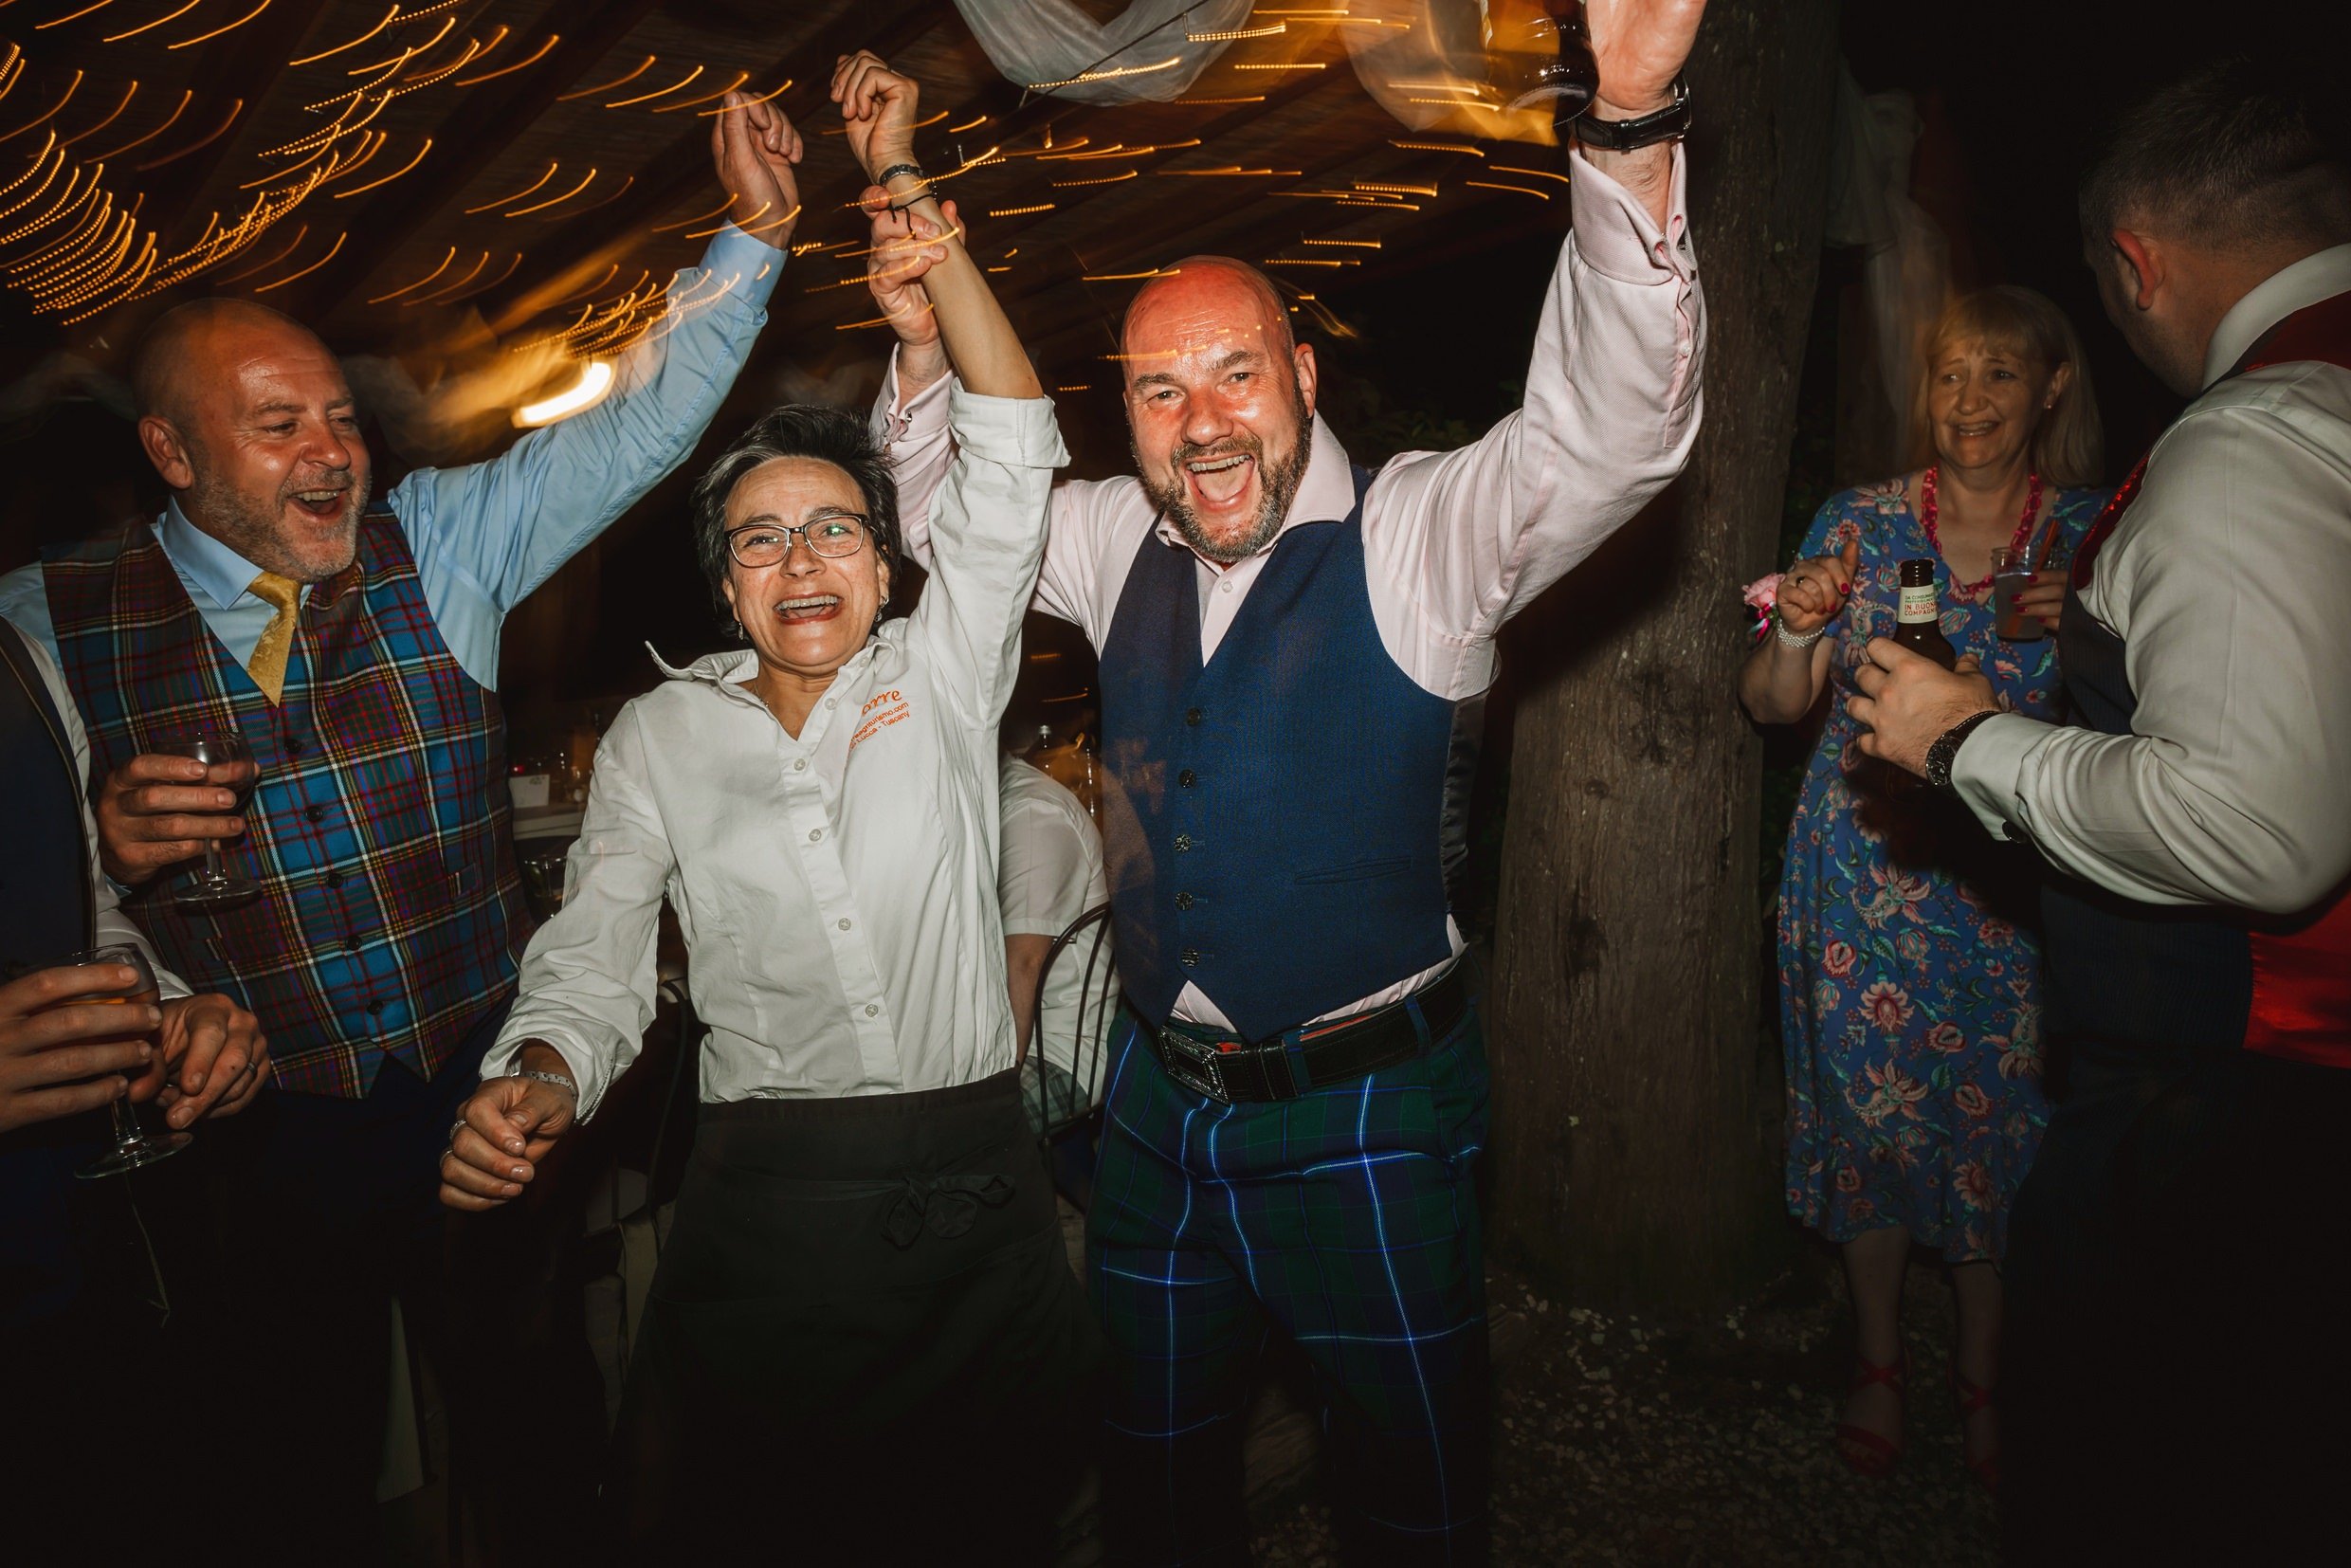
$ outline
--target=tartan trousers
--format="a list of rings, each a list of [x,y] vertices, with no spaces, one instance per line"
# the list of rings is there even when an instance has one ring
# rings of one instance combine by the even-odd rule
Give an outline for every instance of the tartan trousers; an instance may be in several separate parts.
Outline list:
[[[1123,1009],[1114,1033],[1102,1152],[1087,1229],[1087,1285],[1111,1350],[1103,1450],[1104,1534],[1111,1560],[1123,1563],[1247,1563],[1248,1532],[1242,1496],[1241,1429],[1258,1359],[1276,1326],[1297,1343],[1313,1369],[1342,1553],[1349,1562],[1476,1563],[1485,1560],[1490,1466],[1486,1318],[1472,1168],[1486,1131],[1487,1074],[1474,1003],[1444,1037],[1431,1040],[1416,1003],[1407,1003],[1425,1046],[1417,1058],[1282,1103],[1224,1105],[1174,1083],[1152,1053],[1149,1026]]]

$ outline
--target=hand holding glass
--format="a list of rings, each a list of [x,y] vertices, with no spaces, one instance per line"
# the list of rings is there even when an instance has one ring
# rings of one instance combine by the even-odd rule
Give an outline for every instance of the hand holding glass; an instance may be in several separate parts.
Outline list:
[[[130,1099],[137,1080],[124,1093],[108,1103],[114,1144],[107,1154],[76,1171],[78,1178],[94,1179],[127,1172],[177,1153],[191,1141],[192,1135],[182,1131],[150,1135],[139,1127]],[[76,1006],[114,1004],[128,1007],[156,1007],[160,998],[157,982],[143,952],[131,944],[116,944],[72,955],[63,961],[63,966],[121,965],[133,972],[132,984],[119,990],[77,995],[62,1005]],[[149,1026],[124,1030],[126,1037],[145,1036],[155,1049],[147,1076],[160,1077],[166,1069],[158,1029]]]
[[[2002,545],[1992,551],[1997,636],[2006,641],[2038,641],[2047,635],[2047,624],[2016,608],[2016,593],[2035,581],[2030,558],[2025,552]]]
[[[258,776],[249,750],[239,732],[229,728],[204,726],[165,737],[158,748],[160,754],[192,758],[208,766],[208,781],[231,791],[237,798],[231,810],[242,810]],[[172,896],[174,906],[187,910],[211,910],[243,903],[259,894],[258,884],[228,870],[220,839],[206,840],[201,861]],[[227,769],[227,777],[212,777],[210,774]]]

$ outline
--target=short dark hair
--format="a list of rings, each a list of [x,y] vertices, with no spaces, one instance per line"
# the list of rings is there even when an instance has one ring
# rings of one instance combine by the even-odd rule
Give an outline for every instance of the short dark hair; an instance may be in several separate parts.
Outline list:
[[[2282,68],[2239,56],[2217,60],[2141,98],[2113,119],[2080,185],[2078,205],[2085,240],[2094,246],[2132,220],[2199,245],[2253,249],[2296,243],[2323,246],[2351,239],[2351,176],[2316,131],[2307,97],[2281,83]]]
[[[734,617],[723,592],[730,559],[726,540],[726,503],[737,482],[765,462],[785,458],[807,458],[828,463],[845,472],[859,490],[867,518],[868,540],[896,574],[903,556],[896,489],[885,454],[862,417],[838,408],[794,403],[774,409],[738,436],[696,483],[690,499],[697,556],[720,619],[731,626]]]

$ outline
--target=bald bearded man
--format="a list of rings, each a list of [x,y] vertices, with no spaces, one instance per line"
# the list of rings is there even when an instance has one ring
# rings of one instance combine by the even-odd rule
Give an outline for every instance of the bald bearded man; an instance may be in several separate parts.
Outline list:
[[[1702,312],[1683,201],[1678,80],[1703,5],[1631,1],[1591,7],[1603,118],[1571,162],[1573,224],[1537,331],[1524,407],[1469,447],[1359,469],[1316,413],[1317,364],[1267,278],[1230,257],[1188,257],[1139,292],[1123,325],[1125,396],[1139,477],[1058,485],[1036,607],[1084,628],[1102,660],[1104,833],[1126,1004],[1112,1040],[1103,1147],[1088,1220],[1088,1288],[1116,1354],[1103,1444],[1105,1529],[1114,1559],[1138,1562],[1245,1560],[1238,1433],[1256,1358],[1273,1330],[1288,1334],[1317,1370],[1340,1532],[1349,1560],[1471,1562],[1486,1553],[1487,1430],[1485,1308],[1472,1167],[1485,1137],[1487,1073],[1446,884],[1463,854],[1464,758],[1504,622],[1585,556],[1680,471],[1698,426]],[[918,298],[884,302],[902,340],[875,418],[889,441],[910,544],[951,452],[936,334]]]
[[[220,1184],[226,1267],[252,1353],[238,1403],[271,1483],[251,1550],[264,1561],[364,1562],[378,1556],[373,1494],[383,1429],[392,1297],[444,1357],[454,1460],[500,1563],[567,1555],[538,1521],[588,1517],[603,1404],[573,1293],[555,1288],[563,1216],[541,1210],[443,1223],[438,1158],[509,1006],[530,925],[512,852],[497,656],[503,616],[684,458],[718,410],[761,325],[792,233],[799,139],[784,117],[736,93],[714,118],[711,153],[733,219],[670,287],[671,312],[618,366],[610,398],[470,467],[412,471],[374,507],[358,409],[334,353],[302,325],[253,302],[208,299],[178,307],[153,327],[136,373],[140,442],[173,496],[157,520],[0,579],[0,612],[53,647],[86,722],[103,784],[96,807],[104,864],[170,965],[198,990],[226,992],[260,1015],[275,1045],[274,1089],[231,1131],[200,1138],[193,1152]],[[196,914],[174,906],[175,874],[211,840],[260,890],[246,905]],[[201,724],[241,731],[259,769],[241,816],[231,775],[165,753],[171,734]],[[521,1405],[544,1422],[552,1440],[515,1447],[482,1431]],[[460,1377],[446,1358],[493,1354],[496,1364]],[[464,1395],[494,1387],[501,1406],[479,1416]]]

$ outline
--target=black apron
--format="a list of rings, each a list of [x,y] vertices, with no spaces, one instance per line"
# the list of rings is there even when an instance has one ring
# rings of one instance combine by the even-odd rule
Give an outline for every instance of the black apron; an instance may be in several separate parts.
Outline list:
[[[706,1104],[628,1374],[609,1495],[615,1552],[627,1562],[940,1562],[943,1554],[1006,1563],[1049,1560],[1054,1510],[1093,1413],[1086,1390],[1095,1333],[1066,1252],[1045,1168],[1023,1118],[1014,1071],[967,1085],[906,1094]]]

